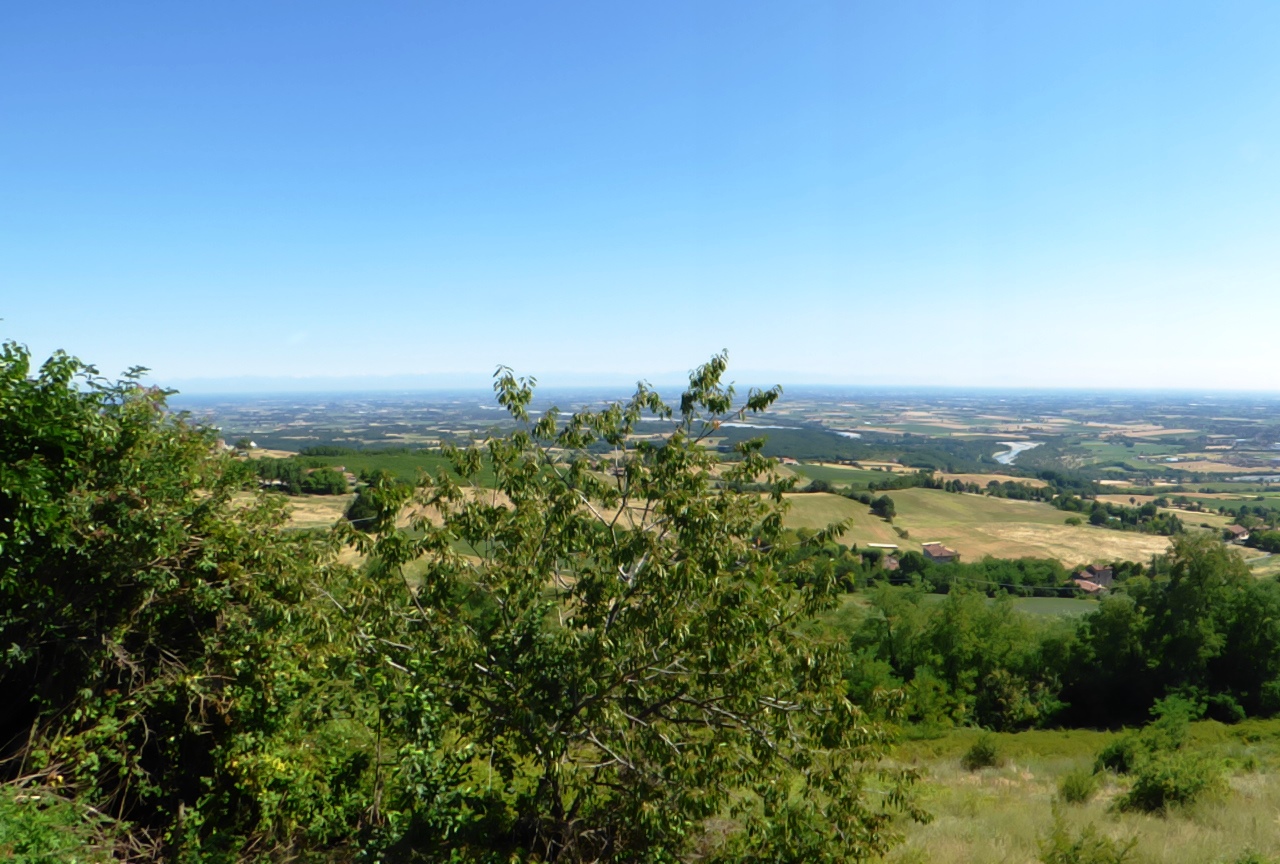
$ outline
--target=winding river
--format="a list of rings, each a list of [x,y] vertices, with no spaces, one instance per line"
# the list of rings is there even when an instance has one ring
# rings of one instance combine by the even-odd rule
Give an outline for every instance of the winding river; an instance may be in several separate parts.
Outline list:
[[[1041,445],[1044,442],[997,442],[1011,449],[994,455],[995,460],[1001,464],[1010,465],[1014,462],[1019,454],[1026,451]]]

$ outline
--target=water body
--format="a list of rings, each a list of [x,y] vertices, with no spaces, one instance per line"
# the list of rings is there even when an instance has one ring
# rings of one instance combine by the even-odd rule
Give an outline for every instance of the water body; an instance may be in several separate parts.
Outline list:
[[[727,421],[719,423],[721,427],[737,428],[760,429],[794,430],[799,431],[801,427],[783,425],[741,422],[735,421]]]
[[[994,455],[995,460],[1000,464],[1009,465],[1013,464],[1019,454],[1026,451],[1041,445],[1044,442],[1022,442],[998,442],[1011,449]]]

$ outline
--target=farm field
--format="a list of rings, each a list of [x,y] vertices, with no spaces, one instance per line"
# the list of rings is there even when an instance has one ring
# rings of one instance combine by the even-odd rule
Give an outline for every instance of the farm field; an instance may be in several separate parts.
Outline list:
[[[1087,614],[1098,609],[1098,601],[1091,599],[1080,599],[1068,597],[1017,597],[1010,600],[1015,608],[1030,615],[1053,616],[1074,616]]]
[[[1169,538],[1086,526],[1065,525],[1066,514],[1044,503],[1007,500],[978,495],[948,493],[939,490],[911,489],[891,492],[898,514],[894,524],[908,530],[913,543],[941,542],[961,553],[963,559],[973,560],[987,556],[1013,558],[1029,556],[1055,558],[1069,566],[1096,560],[1146,560],[1168,548]]]
[[[785,466],[795,473],[810,479],[822,480],[837,486],[849,486],[864,487],[873,481],[886,479],[886,472],[833,464],[822,464],[805,463]]]
[[[1172,507],[1161,507],[1159,512],[1176,514],[1188,528],[1206,524],[1218,530],[1235,521],[1231,517],[1208,511],[1193,511]],[[1098,495],[1097,500],[1107,503],[1131,507],[1135,506],[1140,507],[1154,500],[1155,496],[1145,495],[1132,495],[1112,494],[1110,495]],[[1221,502],[1201,501],[1202,506],[1221,507]]]
[[[970,773],[959,766],[960,757],[981,733],[974,730],[956,730],[938,738],[903,742],[898,748],[897,759],[922,771],[923,805],[935,818],[929,825],[903,824],[907,842],[886,859],[895,864],[984,864],[1039,861],[1039,842],[1050,832],[1056,808],[1074,837],[1090,823],[1101,833],[1124,842],[1136,837],[1132,860],[1152,864],[1203,864],[1238,861],[1248,853],[1273,854],[1280,846],[1280,774],[1280,721],[1254,721],[1227,727],[1213,721],[1192,724],[1189,746],[1221,763],[1229,790],[1222,796],[1161,816],[1117,813],[1110,807],[1127,782],[1109,775],[1094,798],[1086,804],[1055,804],[1058,782],[1069,771],[1091,768],[1097,751],[1119,733],[1088,730],[1047,730],[994,735],[1004,765]]]
[[[1280,555],[1270,555],[1257,557],[1250,561],[1250,565],[1252,573],[1259,578],[1274,577],[1280,576]]]
[[[1048,485],[1045,480],[1029,477],[1019,477],[1001,474],[981,473],[956,473],[936,472],[934,476],[944,481],[957,480],[967,483],[975,483],[984,488],[991,482],[1003,483],[1011,481],[1034,488],[1042,488]]]
[[[354,498],[354,493],[345,495],[303,495],[289,498],[289,503],[291,512],[289,526],[298,529],[326,528],[333,525],[341,517]]]
[[[306,456],[307,461],[331,467],[342,466],[345,470],[358,475],[366,471],[386,470],[399,480],[413,482],[421,469],[433,474],[441,468],[451,469],[450,461],[437,452],[425,450],[395,450],[387,451],[370,450],[341,456]],[[491,473],[483,468],[479,479],[482,484],[492,479]]]
[[[871,515],[865,506],[838,495],[826,493],[798,493],[787,496],[792,506],[784,521],[788,527],[818,529],[840,519],[851,518],[852,524],[841,543],[896,543],[904,549],[918,549],[921,542],[938,541],[958,551],[968,561],[989,555],[1007,558],[1030,557],[1056,558],[1069,567],[1095,560],[1146,560],[1168,548],[1168,538],[1085,526],[1066,526],[1066,514],[1040,502],[1027,502],[923,489],[890,491],[898,512],[893,525]],[[894,526],[908,530],[910,539],[899,539]]]
[[[910,543],[899,538],[892,526],[876,516],[871,515],[867,506],[839,495],[827,493],[792,493],[784,496],[789,508],[784,518],[785,527],[796,529],[803,528],[815,530],[821,529],[834,522],[846,519],[852,520],[850,528],[838,541],[845,544],[857,543],[860,547],[870,543],[888,543],[901,545],[905,548],[911,548]]]

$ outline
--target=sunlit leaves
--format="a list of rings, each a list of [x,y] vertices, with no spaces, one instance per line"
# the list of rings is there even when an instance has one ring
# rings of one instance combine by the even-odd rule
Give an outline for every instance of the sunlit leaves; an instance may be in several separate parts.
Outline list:
[[[496,842],[527,857],[573,861],[612,857],[673,861],[704,841],[704,820],[728,814],[738,826],[723,853],[769,861],[785,847],[794,860],[846,860],[884,849],[891,836],[887,813],[910,808],[910,775],[875,774],[888,736],[845,698],[841,649],[809,639],[800,624],[834,604],[838,588],[827,570],[802,566],[783,575],[781,495],[790,486],[754,441],[739,446],[737,461],[723,466],[704,442],[723,420],[770,407],[780,390],[751,391],[742,405],[722,379],[728,362],[723,352],[692,372],[675,423],[638,427],[645,417],[669,420],[675,413],[643,382],[630,400],[563,416],[551,409],[532,422],[533,382],[500,367],[494,379],[497,399],[525,427],[483,443],[483,458],[495,479],[494,488],[458,486],[449,476],[423,477],[408,507],[418,513],[409,536],[387,515],[367,548],[384,568],[414,572],[421,587],[382,617],[417,621],[400,638],[414,647],[403,656],[430,659],[430,663],[397,662],[414,691],[432,690],[449,711],[438,716],[447,736],[477,753],[473,783],[484,777],[488,813],[496,796],[507,816],[483,842],[460,829],[454,854],[478,854]],[[459,476],[477,478],[481,448],[449,452]],[[764,483],[772,496],[737,490],[741,484]],[[869,799],[865,785],[874,776],[884,794]],[[817,543],[842,530],[835,525]]]

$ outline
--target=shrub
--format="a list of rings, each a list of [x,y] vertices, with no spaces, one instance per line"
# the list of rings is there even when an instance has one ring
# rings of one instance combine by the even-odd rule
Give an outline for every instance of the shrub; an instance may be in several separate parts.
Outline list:
[[[1065,519],[1065,524],[1069,526],[1079,526],[1083,524],[1083,520],[1077,516],[1070,516]]]
[[[1058,787],[1058,796],[1061,801],[1072,804],[1082,804],[1090,801],[1098,789],[1098,778],[1096,773],[1086,770],[1075,770],[1065,775],[1061,780]]]
[[[1232,864],[1276,864],[1280,860],[1272,857],[1265,857],[1256,851],[1250,850],[1240,855]]]
[[[893,499],[886,495],[882,495],[871,502],[871,513],[891,522],[896,514],[896,508]]]
[[[1207,794],[1218,791],[1222,782],[1220,770],[1208,760],[1196,754],[1176,752],[1156,754],[1142,762],[1135,773],[1133,786],[1118,802],[1119,810],[1151,813],[1163,812],[1173,806],[1187,806]]]
[[[1136,837],[1122,844],[1098,832],[1094,825],[1090,824],[1077,836],[1073,837],[1056,813],[1052,833],[1040,842],[1040,861],[1044,864],[1121,864],[1130,860],[1130,854],[1136,844]]]
[[[1226,724],[1235,724],[1243,721],[1247,715],[1244,709],[1235,698],[1228,694],[1219,694],[1209,698],[1207,706],[1206,715],[1210,718]]]
[[[1130,733],[1114,740],[1102,748],[1097,755],[1094,768],[1095,772],[1106,770],[1119,774],[1127,774],[1135,770],[1139,758],[1140,748],[1137,738]]]
[[[969,771],[974,771],[984,768],[998,766],[1002,761],[995,736],[989,733],[983,733],[962,757],[961,762],[962,767]]]
[[[0,858],[12,864],[61,864],[68,861],[91,862],[107,862],[113,860],[107,849],[112,843],[104,834],[104,819],[81,812],[79,806],[48,793],[8,786],[0,788]]]

